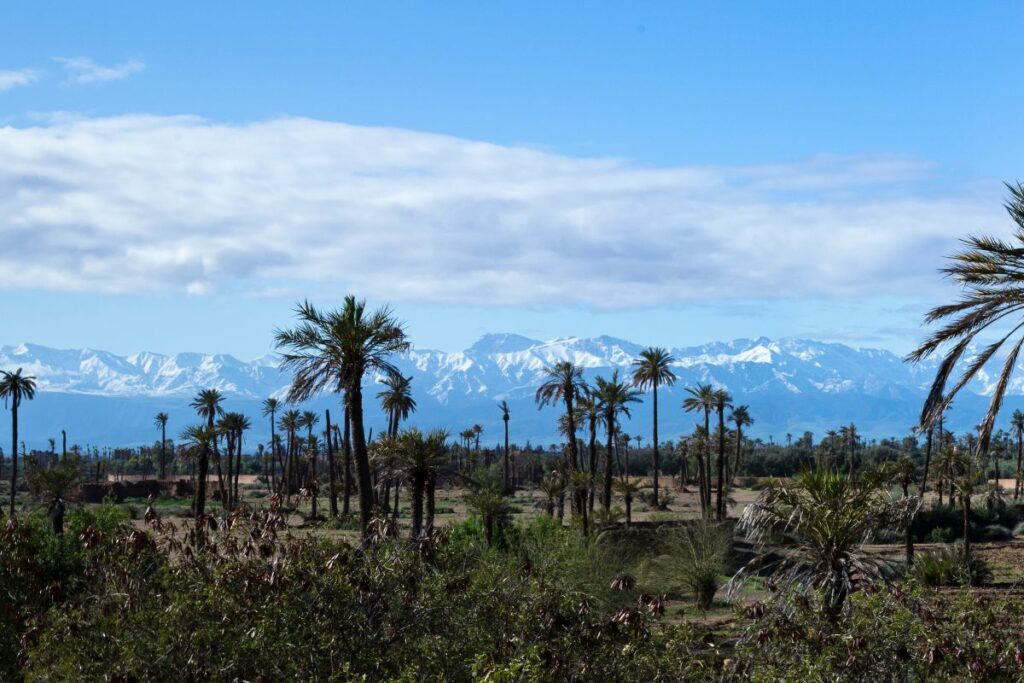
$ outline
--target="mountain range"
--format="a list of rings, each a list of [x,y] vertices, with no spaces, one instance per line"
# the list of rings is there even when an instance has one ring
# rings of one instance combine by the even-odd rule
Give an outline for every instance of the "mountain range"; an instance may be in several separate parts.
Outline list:
[[[671,349],[676,385],[659,390],[661,439],[671,439],[691,431],[697,419],[680,408],[686,388],[704,382],[727,388],[737,404],[748,404],[755,421],[750,436],[780,440],[810,431],[820,437],[826,431],[854,421],[866,437],[903,436],[910,431],[935,370],[934,361],[912,366],[890,351],[794,338],[773,340],[762,337]],[[0,369],[18,369],[37,378],[38,396],[20,410],[21,435],[30,447],[44,447],[49,436],[59,439],[61,429],[67,430],[69,444],[109,446],[138,445],[159,439],[152,417],[161,410],[170,414],[169,438],[197,419],[187,404],[200,389],[214,387],[225,393],[225,407],[249,415],[254,425],[248,443],[269,440],[269,426],[259,407],[267,396],[284,398],[291,378],[279,369],[275,355],[247,361],[223,354],[178,353],[172,356],[145,352],[124,356],[92,349],[66,350],[25,344],[0,347]],[[484,427],[483,442],[496,444],[503,432],[498,402],[505,399],[510,404],[512,440],[545,444],[556,441],[557,408],[538,410],[532,399],[548,365],[567,359],[582,367],[588,381],[617,369],[626,376],[643,345],[607,336],[540,341],[514,334],[488,334],[462,352],[415,349],[394,359],[402,373],[411,377],[418,408],[410,423],[426,428],[443,426],[456,433],[477,422]],[[959,397],[947,423],[953,430],[970,429],[983,415],[992,381],[984,374]],[[625,432],[649,439],[651,430],[650,400],[635,406]],[[367,425],[379,431],[386,422],[375,401],[376,389],[366,389]],[[1018,376],[1011,385],[1004,414],[1024,404],[1024,379]],[[341,413],[337,396],[319,396],[310,407]]]

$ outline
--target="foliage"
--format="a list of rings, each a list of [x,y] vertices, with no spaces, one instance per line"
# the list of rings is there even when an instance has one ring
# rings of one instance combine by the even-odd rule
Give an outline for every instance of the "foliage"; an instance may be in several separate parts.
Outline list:
[[[863,554],[859,549],[880,530],[904,528],[917,510],[918,501],[915,497],[893,499],[875,477],[866,475],[847,474],[824,468],[803,471],[793,482],[774,481],[745,509],[738,526],[760,549],[760,554],[732,578],[730,594],[757,570],[771,569],[773,580],[785,590],[801,592],[824,589],[829,597],[829,608],[834,618],[843,607],[847,595],[861,586],[884,578],[887,566],[883,560]],[[766,543],[780,539],[784,542],[781,548],[768,547]]]
[[[731,534],[727,526],[705,519],[700,520],[665,531],[664,552],[645,564],[643,573],[647,581],[657,581],[671,590],[683,588],[693,595],[700,609],[705,610],[710,608],[715,594],[727,569],[726,560],[730,548]]]
[[[969,564],[965,563],[964,554],[962,545],[954,545],[931,551],[917,554],[911,574],[917,581],[926,586],[981,586],[991,579],[991,573],[986,562],[975,554],[971,555]]]
[[[734,679],[756,682],[853,681],[945,681],[1018,680],[1024,657],[1019,606],[1013,598],[995,598],[967,590],[953,594],[938,595],[928,589],[905,589],[897,585],[885,590],[867,590],[852,595],[850,617],[834,623],[828,619],[822,605],[828,598],[820,593],[793,598],[791,611],[765,610],[757,606],[748,611],[756,620],[737,647],[737,656],[732,668]]]

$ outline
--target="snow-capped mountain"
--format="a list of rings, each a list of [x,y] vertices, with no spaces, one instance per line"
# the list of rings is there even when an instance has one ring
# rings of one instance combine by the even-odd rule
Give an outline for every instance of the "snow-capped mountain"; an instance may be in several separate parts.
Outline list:
[[[819,433],[853,421],[866,435],[904,435],[914,423],[935,364],[910,365],[891,352],[809,340],[757,338],[671,349],[676,385],[660,389],[661,435],[668,439],[692,428],[696,418],[679,408],[686,388],[704,382],[728,388],[737,403],[748,404],[756,422],[750,434],[780,438],[808,430]],[[280,370],[273,355],[247,362],[228,355],[138,353],[125,357],[98,350],[59,350],[31,344],[0,347],[0,369],[23,368],[23,373],[37,377],[38,399],[21,411],[22,433],[28,443],[38,445],[66,428],[70,442],[116,445],[149,442],[154,438],[153,415],[160,410],[171,414],[173,435],[195,418],[187,403],[200,389],[214,387],[225,393],[228,408],[250,414],[255,427],[250,442],[267,437],[259,403],[268,396],[285,397],[290,377]],[[547,366],[565,359],[583,367],[588,380],[617,370],[626,377],[642,345],[609,337],[556,339],[544,342],[513,334],[489,334],[464,351],[448,352],[416,349],[394,360],[403,373],[412,377],[418,409],[411,422],[424,427],[445,426],[455,431],[479,422],[488,438],[498,439],[502,428],[496,402],[507,399],[513,411],[513,437],[518,441],[554,441],[556,409],[537,410],[532,399]],[[982,414],[987,378],[981,378],[957,404],[957,418],[968,428]],[[628,433],[650,435],[649,402],[636,406]],[[384,420],[374,405],[368,405],[369,424],[380,428]],[[325,396],[313,402],[320,407],[338,407],[337,397]],[[1010,405],[1023,393],[1019,379],[1011,390]],[[376,393],[372,388],[365,395],[371,404]]]

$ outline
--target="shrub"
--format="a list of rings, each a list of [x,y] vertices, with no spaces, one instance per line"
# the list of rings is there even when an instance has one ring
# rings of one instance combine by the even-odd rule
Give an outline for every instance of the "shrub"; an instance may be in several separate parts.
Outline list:
[[[644,565],[642,572],[648,582],[665,585],[669,590],[682,588],[692,594],[699,608],[703,610],[710,608],[715,594],[721,584],[721,578],[726,570],[726,560],[731,544],[731,536],[727,527],[709,520],[700,519],[672,530],[665,540],[665,553]]]
[[[920,553],[915,556],[911,575],[921,584],[932,587],[945,586],[981,586],[991,578],[991,573],[986,562],[976,555],[972,555],[969,567],[965,564],[962,544],[927,552]]]
[[[947,527],[939,527],[931,530],[927,539],[929,542],[936,543],[950,543],[956,539],[957,535],[954,529]]]
[[[1020,536],[1024,535],[1024,522],[1023,522],[1016,525],[1013,530],[1013,536]]]

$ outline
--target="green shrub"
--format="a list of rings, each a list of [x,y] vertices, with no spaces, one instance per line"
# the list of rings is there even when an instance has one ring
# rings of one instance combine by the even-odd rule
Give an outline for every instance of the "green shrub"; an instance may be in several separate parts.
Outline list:
[[[931,530],[927,539],[928,542],[935,543],[950,543],[956,539],[957,535],[953,529],[948,527],[938,527]]]
[[[965,564],[962,545],[954,545],[932,551],[916,554],[911,574],[922,585],[934,587],[943,586],[980,586],[991,579],[991,573],[986,562],[976,555],[972,555],[970,565]]]

